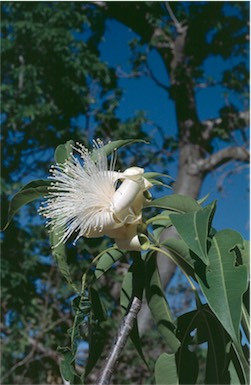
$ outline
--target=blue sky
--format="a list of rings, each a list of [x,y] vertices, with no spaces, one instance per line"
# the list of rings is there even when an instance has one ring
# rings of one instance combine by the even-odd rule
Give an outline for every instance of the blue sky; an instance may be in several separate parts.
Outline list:
[[[216,229],[232,228],[240,232],[245,238],[249,238],[249,171],[247,167],[241,171],[224,180],[222,193],[217,190],[220,179],[233,167],[233,163],[231,166],[224,167],[221,172],[217,171],[208,176],[205,181],[201,193],[201,197],[209,193],[208,203],[214,199],[218,200],[218,206],[213,224]],[[123,119],[131,117],[138,111],[142,110],[147,113],[148,118],[152,120],[164,128],[169,135],[174,135],[177,131],[177,127],[173,102],[169,99],[167,93],[148,78],[144,77],[143,78],[131,79],[121,78],[119,82],[124,91],[123,97],[118,110],[118,115]],[[104,61],[115,67],[119,66],[126,72],[130,72],[130,67],[129,63],[130,53],[128,46],[128,41],[135,37],[134,33],[126,27],[115,21],[109,21],[104,39],[101,45],[101,56]],[[198,112],[200,119],[217,118],[219,108],[225,105],[225,99],[224,90],[218,86],[205,90],[200,90],[197,95]],[[205,68],[209,76],[217,80],[222,70],[234,62],[224,62],[220,58],[211,57],[205,63]],[[164,84],[168,85],[168,77],[165,71],[164,66],[157,53],[152,52],[150,56],[150,65],[155,74]],[[170,175],[175,178],[177,170],[177,164],[170,164]],[[230,98],[235,97],[230,94]],[[240,102],[235,100],[237,104]]]

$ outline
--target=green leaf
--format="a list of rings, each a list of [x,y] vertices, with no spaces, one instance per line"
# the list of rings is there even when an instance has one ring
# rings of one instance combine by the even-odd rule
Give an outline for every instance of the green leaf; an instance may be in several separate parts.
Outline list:
[[[121,147],[131,144],[136,143],[141,143],[148,144],[148,142],[144,140],[136,139],[128,139],[126,140],[121,140],[113,141],[109,143],[105,144],[103,148],[106,154],[109,155],[114,151]],[[92,155],[92,159],[95,160],[96,158],[96,152],[94,151]]]
[[[186,243],[182,240],[180,239],[169,238],[167,239],[161,243],[161,246],[164,246],[167,250],[171,252],[173,258],[180,267],[188,274],[193,277],[194,277],[194,262],[190,256],[190,252],[188,247]]]
[[[97,266],[96,264],[96,269],[94,274],[97,279],[101,277],[105,272],[111,268],[113,264],[121,258],[124,254],[124,252],[118,249],[110,248],[102,254],[98,261]]]
[[[212,204],[200,210],[191,213],[187,213],[180,215],[171,214],[170,218],[173,224],[181,237],[192,251],[207,265],[209,264],[207,253],[208,244],[207,246],[209,230],[211,225],[212,217],[215,211],[216,205],[215,201]]]
[[[55,151],[54,156],[56,163],[61,164],[63,164],[70,156],[72,152],[72,146],[74,145],[74,141],[72,140],[70,140],[65,143],[66,144],[61,144],[58,146],[57,147]]]
[[[61,233],[59,228],[57,228],[57,232],[55,231],[51,231],[50,234],[50,243],[51,245],[52,253],[57,262],[59,269],[61,273],[64,277],[69,285],[70,285],[75,292],[79,294],[79,291],[74,283],[72,279],[70,269],[67,260],[65,244],[61,242],[60,244],[60,235]]]
[[[201,207],[195,200],[188,196],[176,194],[171,195],[163,197],[152,201],[147,203],[145,207],[152,207],[165,209],[170,210],[174,212],[183,213],[196,211],[201,209]]]
[[[172,351],[172,352],[176,352],[180,345],[180,343],[175,335],[175,327],[173,323],[172,315],[166,300],[164,292],[162,288],[158,269],[156,259],[156,253],[151,252],[147,254],[145,262],[146,276],[146,296],[149,308],[150,308],[154,321],[160,333],[163,337],[165,341]]]
[[[217,233],[212,239],[211,247],[208,253],[209,265],[205,272],[206,283],[200,272],[196,267],[197,278],[210,307],[231,337],[236,344],[239,345],[239,330],[241,315],[241,311],[242,297],[247,289],[248,277],[247,267],[243,265],[236,267],[236,262],[237,256],[235,252],[236,246],[240,252],[243,244],[243,239],[239,233],[232,230],[224,230]]]
[[[206,342],[208,347],[207,351],[206,370],[204,384],[218,384],[229,383],[229,374],[227,369],[229,362],[229,354],[228,347],[230,338],[219,321],[207,305],[202,305],[196,310],[185,314],[179,317],[178,320],[179,337],[182,339],[182,343],[189,345],[189,342],[196,342],[198,345]],[[192,333],[194,336],[193,341],[189,341]],[[195,329],[197,329],[196,334],[191,332]]]
[[[242,256],[242,263],[247,266],[249,273],[250,271],[250,242],[246,240],[244,240],[242,254],[241,252]]]
[[[76,371],[75,370],[73,363],[74,362],[74,358],[71,352],[70,351],[66,351],[61,354],[63,354],[63,358],[61,362],[60,363],[60,367],[59,365],[61,375],[64,379],[65,380],[70,382],[70,384],[74,384],[74,382],[75,376],[79,377]]]
[[[232,361],[231,361],[229,366],[230,376],[230,384],[233,385],[241,385],[241,381],[240,381],[236,370],[234,366]]]
[[[132,294],[133,290],[132,287],[133,275],[131,267],[130,268],[126,274],[125,274],[122,285],[120,297],[120,303],[122,314],[125,315],[131,302],[132,298]]]
[[[207,200],[210,195],[210,193],[207,194],[203,197],[200,199],[196,201],[201,205]]]
[[[57,227],[56,231],[52,230],[50,234],[50,240],[52,251],[52,253],[56,260],[59,267],[60,271],[65,278],[68,283],[73,289],[77,293],[79,294],[79,291],[73,281],[71,275],[69,266],[67,262],[66,249],[64,243],[60,242],[60,239],[65,230],[63,227]],[[65,143],[58,146],[55,151],[54,155],[55,161],[59,164],[63,164],[68,158],[72,150],[72,145],[74,142],[70,140]]]
[[[167,184],[163,183],[163,182],[156,179],[157,177],[168,178],[172,180],[173,180],[173,178],[166,174],[154,172],[146,172],[148,173],[144,173],[143,177],[144,176],[148,181],[154,185],[157,185],[169,188],[173,188]]]
[[[155,377],[156,385],[174,385],[179,383],[177,373],[175,359],[175,354],[171,354],[163,353],[158,358],[155,365]]]
[[[144,177],[147,179],[155,179],[157,177],[165,177],[173,180],[174,179],[170,176],[166,174],[155,172],[146,172],[145,174],[144,172]]]
[[[123,280],[120,298],[120,303],[122,314],[126,316],[127,310],[128,311],[132,301],[133,296],[137,295],[141,300],[143,287],[142,286],[144,282],[144,277],[142,280],[142,272],[144,272],[144,267],[143,262],[139,253],[135,253],[134,261],[132,265],[129,269]],[[139,355],[148,368],[148,364],[144,356],[142,349],[140,337],[139,335],[137,319],[134,322],[133,328],[130,333],[130,337]]]
[[[102,353],[104,348],[106,336],[106,332],[104,328],[104,322],[106,318],[106,313],[103,305],[98,291],[94,287],[90,287],[90,299],[92,306],[92,310],[90,315],[89,324],[89,353],[85,371],[85,377],[88,375],[96,364]]]
[[[179,384],[182,385],[193,384],[197,384],[197,380],[199,369],[198,359],[195,352],[188,350],[190,349],[186,346],[181,346],[176,355],[177,370],[179,378]]]
[[[18,193],[14,195],[9,204],[8,217],[8,219],[6,225],[5,224],[3,231],[7,228],[11,221],[14,216],[21,207],[35,200],[44,196],[48,193],[48,187],[50,186],[51,182],[46,180],[36,180],[29,183],[22,188]]]
[[[248,365],[247,365],[246,369],[246,373],[245,374],[245,369],[243,366],[244,361],[243,360],[239,355],[234,345],[232,343],[230,346],[230,355],[231,359],[230,366],[230,370],[231,384],[251,384],[248,380],[250,375],[250,369]],[[234,378],[236,378],[237,376],[239,380],[237,382],[233,382]],[[235,372],[234,374],[233,369],[234,367]],[[233,364],[233,368],[231,364],[231,362]]]

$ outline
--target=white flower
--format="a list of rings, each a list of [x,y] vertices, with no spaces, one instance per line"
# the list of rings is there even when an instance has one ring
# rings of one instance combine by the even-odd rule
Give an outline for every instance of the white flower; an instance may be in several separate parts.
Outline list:
[[[54,231],[60,231],[60,243],[65,241],[74,233],[76,242],[81,236],[90,237],[99,237],[105,235],[115,239],[118,247],[126,249],[139,250],[141,247],[137,233],[137,227],[142,221],[142,210],[145,200],[143,193],[153,185],[143,177],[144,169],[136,167],[129,168],[124,172],[114,172],[115,161],[112,156],[109,168],[106,154],[101,141],[94,141],[94,149],[91,154],[82,144],[72,148],[79,154],[81,159],[73,155],[62,165],[58,164],[50,169],[52,182],[46,201],[39,210],[41,214],[49,220],[48,223]]]

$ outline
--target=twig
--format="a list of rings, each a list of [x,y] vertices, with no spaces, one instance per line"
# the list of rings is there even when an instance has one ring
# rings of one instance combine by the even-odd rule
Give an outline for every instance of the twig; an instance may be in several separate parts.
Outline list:
[[[119,357],[121,352],[125,345],[130,332],[133,327],[134,321],[141,307],[141,301],[138,297],[134,297],[129,311],[122,321],[113,347],[111,350],[109,355],[100,371],[99,379],[97,385],[110,385],[110,380],[114,371]]]
[[[167,11],[169,14],[169,15],[173,22],[178,32],[178,33],[182,33],[183,32],[183,28],[182,25],[177,19],[170,6],[168,1],[166,1],[165,4]]]

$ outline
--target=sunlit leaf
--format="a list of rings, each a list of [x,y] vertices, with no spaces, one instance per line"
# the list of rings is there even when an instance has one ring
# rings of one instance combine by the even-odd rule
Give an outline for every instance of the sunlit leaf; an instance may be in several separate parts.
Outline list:
[[[209,264],[207,253],[208,244],[207,246],[209,231],[211,224],[212,217],[215,211],[215,201],[212,204],[200,210],[190,213],[186,213],[181,215],[177,215],[171,214],[170,218],[173,224],[176,228],[178,232],[181,237],[186,243],[191,250],[207,265]]]
[[[166,174],[154,172],[146,172],[148,173],[144,173],[144,177],[151,183],[154,185],[162,186],[164,187],[171,188],[171,186],[157,179],[155,179],[159,177],[162,178],[167,178],[172,180],[173,182],[173,178]]]
[[[164,246],[167,250],[171,252],[173,258],[182,269],[186,271],[186,273],[192,276],[194,276],[194,269],[193,271],[194,262],[190,256],[190,254],[189,249],[187,245],[183,240],[179,239],[171,238],[167,239],[161,243],[161,246]]]
[[[124,255],[124,252],[116,248],[110,248],[102,254],[98,261],[97,266],[96,264],[95,276],[97,279],[101,277],[105,272],[111,268],[114,264],[116,262]]]
[[[234,250],[239,244],[239,252],[243,244],[243,239],[239,233],[232,230],[224,230],[219,232],[213,237],[211,247],[208,253],[209,265],[206,270],[204,279],[197,267],[197,278],[210,307],[232,338],[235,343],[239,345],[239,330],[241,315],[242,296],[247,289],[248,279],[247,267],[243,265],[236,266],[237,257]]]
[[[172,194],[174,195],[169,195],[162,198],[156,199],[152,201],[147,203],[146,207],[152,207],[165,209],[173,211],[179,213],[183,213],[196,211],[201,209],[201,207],[195,200],[188,196],[176,194]]]
[[[155,377],[156,385],[174,385],[179,383],[177,374],[175,358],[175,354],[171,354],[163,353],[158,358],[155,365]]]
[[[70,140],[65,143],[66,144],[61,144],[58,146],[57,147],[55,151],[54,156],[56,163],[61,164],[63,164],[70,156],[72,152],[72,146],[74,145],[74,141],[72,140]]]
[[[103,148],[106,154],[109,155],[114,151],[124,146],[136,143],[141,143],[148,144],[148,142],[144,140],[136,139],[129,139],[125,140],[121,140],[113,141],[109,143],[105,144]],[[92,159],[96,160],[96,152],[94,151],[92,155]]]

